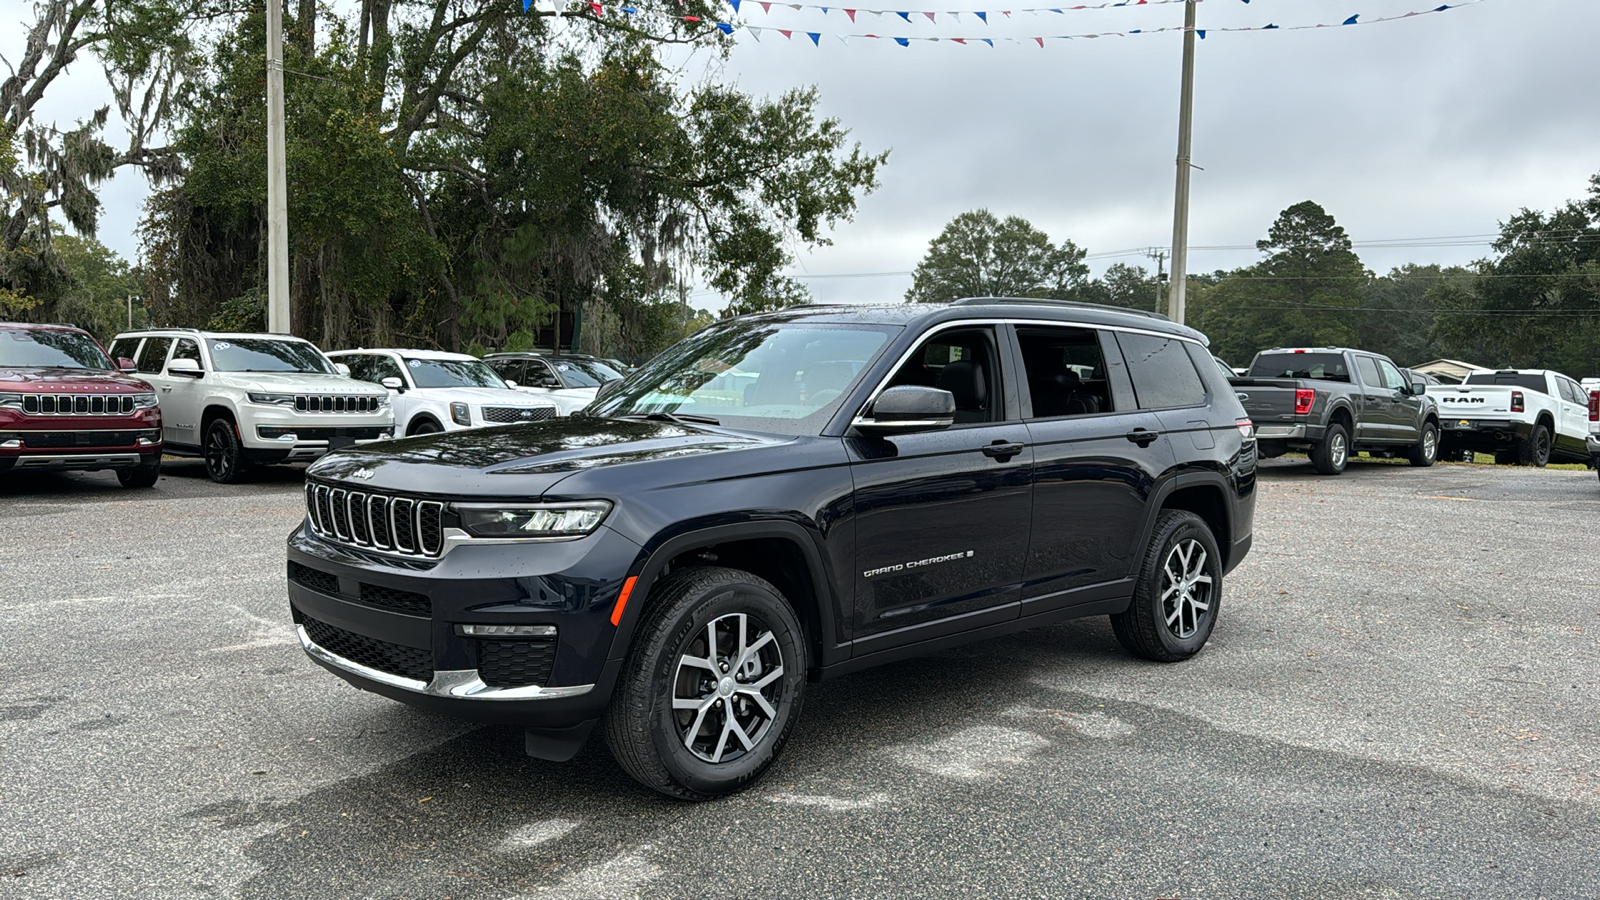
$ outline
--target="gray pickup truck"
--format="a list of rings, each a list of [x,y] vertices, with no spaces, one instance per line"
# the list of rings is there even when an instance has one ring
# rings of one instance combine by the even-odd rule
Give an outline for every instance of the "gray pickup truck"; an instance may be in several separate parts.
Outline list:
[[[1351,454],[1362,451],[1386,455],[1405,455],[1415,467],[1431,466],[1437,457],[1440,426],[1435,402],[1426,395],[1423,380],[1382,355],[1344,348],[1288,348],[1262,351],[1254,359],[1245,376],[1229,379],[1246,411],[1255,424],[1260,456],[1271,458],[1292,450],[1306,450],[1318,473],[1338,475],[1345,469]]]

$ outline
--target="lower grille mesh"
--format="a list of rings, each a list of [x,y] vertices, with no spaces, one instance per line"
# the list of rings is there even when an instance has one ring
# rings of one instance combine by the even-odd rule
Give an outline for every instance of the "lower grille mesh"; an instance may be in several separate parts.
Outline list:
[[[314,643],[335,655],[373,669],[427,683],[433,678],[433,656],[431,650],[407,647],[356,634],[322,622],[298,612],[296,617]]]
[[[490,687],[516,687],[532,685],[543,686],[549,678],[555,657],[556,640],[551,640],[479,641],[479,677]]]
[[[325,594],[336,596],[340,594],[338,578],[333,574],[313,569],[297,562],[289,561],[287,579],[296,583]]]

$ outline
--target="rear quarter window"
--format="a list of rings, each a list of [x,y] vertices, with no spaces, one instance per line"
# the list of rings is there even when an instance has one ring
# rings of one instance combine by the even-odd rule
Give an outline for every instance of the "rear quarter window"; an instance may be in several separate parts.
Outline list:
[[[1205,405],[1206,391],[1196,366],[1184,346],[1186,342],[1173,338],[1151,335],[1121,333],[1116,336],[1133,382],[1139,407],[1145,409],[1165,409]]]

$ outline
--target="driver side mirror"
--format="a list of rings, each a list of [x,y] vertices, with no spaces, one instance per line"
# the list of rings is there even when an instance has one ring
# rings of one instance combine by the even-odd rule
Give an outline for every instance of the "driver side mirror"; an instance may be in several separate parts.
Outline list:
[[[119,357],[116,361],[118,369],[123,372],[132,372],[136,371],[136,363],[131,359],[123,357]]]
[[[1417,381],[1410,385],[1412,394],[1418,396],[1425,395],[1427,384],[1421,381]]]
[[[404,383],[399,377],[389,376],[381,379],[380,384],[387,389],[399,393],[405,393]]]
[[[911,385],[902,385],[887,389],[876,399],[865,415],[856,419],[853,424],[856,430],[864,434],[881,437],[943,429],[953,425],[956,411],[955,399],[951,392],[935,388]]]
[[[508,388],[512,389],[516,389],[518,386],[518,382],[511,380],[506,380],[506,384]]]
[[[349,366],[343,363],[335,362],[334,366],[337,372],[341,375],[347,377],[351,376],[351,370]]]
[[[171,375],[198,378],[204,377],[204,372],[196,361],[192,359],[183,358],[171,360],[167,365],[166,374]]]

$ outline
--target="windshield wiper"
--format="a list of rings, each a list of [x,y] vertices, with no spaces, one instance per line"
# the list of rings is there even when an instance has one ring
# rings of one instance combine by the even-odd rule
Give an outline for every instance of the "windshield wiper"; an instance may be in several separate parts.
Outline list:
[[[672,422],[678,424],[699,424],[720,425],[720,421],[712,417],[700,415],[662,412],[655,412],[646,414],[633,414],[618,416],[618,418],[629,419],[642,419],[656,421]]]

